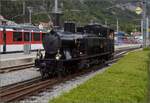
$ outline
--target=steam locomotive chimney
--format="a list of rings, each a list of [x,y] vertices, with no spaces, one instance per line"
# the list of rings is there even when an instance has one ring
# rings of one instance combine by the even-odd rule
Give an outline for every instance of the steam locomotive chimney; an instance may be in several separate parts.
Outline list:
[[[60,16],[62,15],[62,11],[58,9],[58,0],[54,0],[56,1],[53,3],[55,3],[54,8],[52,12],[53,18],[52,16],[54,26],[56,27],[60,27]]]
[[[57,13],[58,11],[58,0],[55,0],[54,12]]]

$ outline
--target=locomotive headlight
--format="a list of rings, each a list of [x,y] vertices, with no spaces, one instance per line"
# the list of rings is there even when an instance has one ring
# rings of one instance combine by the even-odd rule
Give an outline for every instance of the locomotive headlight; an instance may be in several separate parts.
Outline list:
[[[61,56],[60,54],[56,54],[56,55],[55,59],[58,60],[60,60]]]
[[[56,55],[56,60],[59,60],[60,58],[60,57]]]
[[[56,60],[60,60],[61,56],[62,56],[59,52],[59,50],[55,57]]]

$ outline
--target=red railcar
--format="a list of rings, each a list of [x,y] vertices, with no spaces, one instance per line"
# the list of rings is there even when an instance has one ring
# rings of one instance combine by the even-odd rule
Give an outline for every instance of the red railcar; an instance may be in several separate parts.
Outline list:
[[[30,44],[31,44],[31,50],[43,49],[42,44],[42,39],[47,33],[48,32],[43,30],[36,28],[38,27],[16,26],[0,26],[0,52],[3,53],[16,52],[20,52],[24,51],[24,49],[25,45]]]

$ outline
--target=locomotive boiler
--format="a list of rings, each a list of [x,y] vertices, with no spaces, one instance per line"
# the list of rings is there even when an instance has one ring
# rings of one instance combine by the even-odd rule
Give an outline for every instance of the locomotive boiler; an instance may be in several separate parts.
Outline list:
[[[65,23],[64,26],[64,30],[62,31],[55,31],[53,30],[46,35],[45,36],[43,40],[43,46],[45,51],[45,55],[42,57],[40,52],[40,54],[35,61],[35,66],[39,68],[42,76],[44,78],[57,75],[57,76],[61,76],[76,72],[80,69],[84,69],[97,64],[101,64],[110,59],[113,57],[114,49],[114,30],[111,29],[98,24],[92,24],[81,27],[76,27],[75,23]]]

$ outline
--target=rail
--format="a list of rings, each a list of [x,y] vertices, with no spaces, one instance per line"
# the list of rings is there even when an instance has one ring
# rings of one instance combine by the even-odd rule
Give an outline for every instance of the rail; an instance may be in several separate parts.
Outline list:
[[[14,71],[21,70],[29,68],[34,67],[34,63],[32,62],[30,63],[28,63],[14,66],[8,67],[6,67],[0,68],[0,73],[6,73]]]
[[[1,95],[0,93],[1,101],[4,102],[10,102],[19,100],[24,98],[25,97],[32,95],[46,89],[46,88],[50,88],[52,86],[56,84],[64,81],[69,80],[77,76],[79,76],[92,71],[95,70],[101,69],[103,67],[107,65],[115,62],[121,58],[124,54],[130,51],[137,49],[140,49],[138,48],[133,48],[135,49],[131,48],[133,49],[129,49],[122,51],[121,51],[117,53],[115,53],[119,55],[115,55],[113,60],[108,61],[104,64],[106,65],[97,65],[91,68],[85,69],[81,71],[67,76],[62,78],[57,78],[57,77],[46,80],[41,80],[40,78],[36,80],[31,81],[28,83],[21,84],[17,86],[14,85],[12,88],[11,86],[9,87],[0,89]]]

